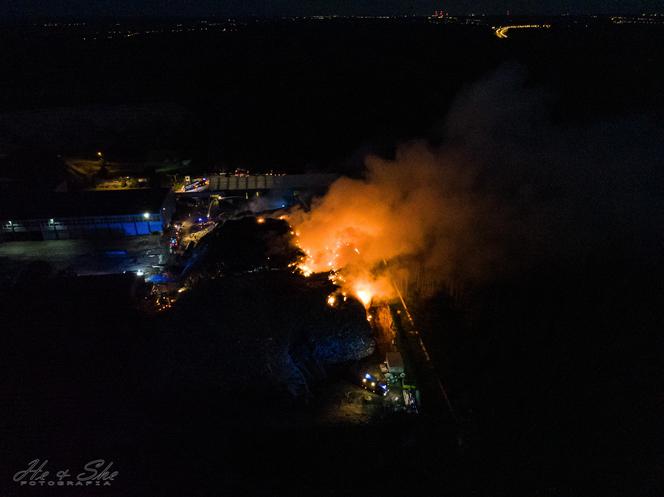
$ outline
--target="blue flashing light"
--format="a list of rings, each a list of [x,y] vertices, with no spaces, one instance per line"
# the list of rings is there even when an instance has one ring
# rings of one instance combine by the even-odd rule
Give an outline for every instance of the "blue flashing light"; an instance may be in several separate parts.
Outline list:
[[[127,251],[125,250],[108,250],[110,251],[105,251],[105,255],[112,257],[125,256],[127,255]]]
[[[156,274],[148,277],[146,279],[147,282],[155,284],[175,282],[176,280],[173,279],[166,275],[162,274]]]

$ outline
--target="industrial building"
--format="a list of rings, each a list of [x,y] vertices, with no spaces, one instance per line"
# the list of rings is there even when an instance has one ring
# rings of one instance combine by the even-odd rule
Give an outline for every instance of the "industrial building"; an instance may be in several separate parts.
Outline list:
[[[63,193],[57,192],[41,192],[37,195],[33,195],[30,202],[25,202],[24,192],[4,192],[0,200],[0,241],[23,240],[47,240],[101,238],[112,238],[142,235],[160,232],[169,224],[174,208],[174,201],[168,189],[147,190],[89,191]]]

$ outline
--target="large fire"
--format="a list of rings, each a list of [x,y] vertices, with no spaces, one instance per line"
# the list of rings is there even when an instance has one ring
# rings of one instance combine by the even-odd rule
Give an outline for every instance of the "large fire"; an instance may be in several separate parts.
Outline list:
[[[352,236],[338,236],[330,235],[331,240],[320,245],[313,243],[310,248],[304,243],[299,231],[292,231],[295,242],[302,250],[304,255],[295,265],[306,278],[314,273],[328,272],[330,280],[340,287],[341,296],[353,295],[367,308],[375,301],[381,301],[393,297],[393,290],[391,282],[385,274],[384,263],[377,267],[365,260],[359,247],[354,243]],[[332,294],[328,299],[328,305],[334,306],[337,298]]]
[[[402,280],[415,266],[435,283],[453,272],[480,273],[492,261],[491,252],[475,239],[477,233],[495,233],[496,229],[484,229],[483,219],[493,219],[493,210],[487,208],[486,217],[480,207],[492,207],[470,194],[475,178],[472,168],[458,167],[446,157],[422,144],[416,143],[398,148],[394,161],[367,157],[367,170],[364,179],[338,178],[324,196],[313,201],[309,209],[295,208],[288,213],[287,219],[292,228],[292,237],[305,254],[297,265],[305,276],[314,273],[330,273],[332,278],[348,296],[353,296],[365,305],[396,297],[391,275]]]

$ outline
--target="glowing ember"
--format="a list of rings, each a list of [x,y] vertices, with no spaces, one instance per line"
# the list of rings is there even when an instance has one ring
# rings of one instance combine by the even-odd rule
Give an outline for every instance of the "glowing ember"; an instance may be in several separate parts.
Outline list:
[[[330,294],[327,299],[327,303],[330,307],[334,307],[334,306],[336,303],[336,298],[334,294]]]
[[[305,264],[300,264],[298,267],[301,272],[302,272],[303,276],[308,277],[313,273],[313,270]]]
[[[364,289],[359,289],[361,290],[356,290],[355,293],[359,300],[367,307],[369,306],[372,300],[372,296],[370,292],[368,290]]]

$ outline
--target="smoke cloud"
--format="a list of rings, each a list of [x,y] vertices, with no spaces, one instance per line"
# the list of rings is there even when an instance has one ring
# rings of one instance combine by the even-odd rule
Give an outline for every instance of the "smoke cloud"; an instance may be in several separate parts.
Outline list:
[[[391,286],[385,282],[385,261],[396,274],[417,270],[438,283],[457,281],[471,284],[547,261],[592,256],[607,253],[652,256],[660,240],[656,228],[664,217],[658,194],[662,185],[663,133],[646,117],[624,119],[590,125],[560,126],[551,123],[552,96],[526,87],[524,71],[517,67],[506,67],[462,93],[453,105],[443,128],[443,147],[433,147],[421,140],[399,146],[394,159],[367,157],[364,179],[340,178],[308,212],[294,211],[290,220],[307,255],[303,267],[314,272],[342,269],[340,280],[357,294],[358,282],[370,288],[374,297],[391,296]]]

